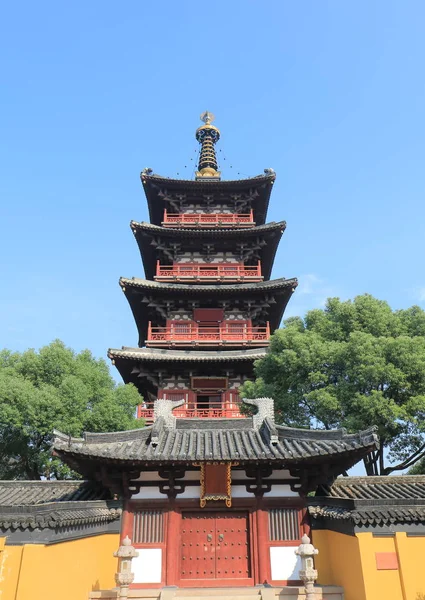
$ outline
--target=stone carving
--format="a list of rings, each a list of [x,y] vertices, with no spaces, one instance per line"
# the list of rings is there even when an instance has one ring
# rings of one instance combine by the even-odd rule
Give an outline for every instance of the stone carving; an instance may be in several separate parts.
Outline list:
[[[257,398],[253,399],[243,398],[242,401],[243,403],[251,405],[257,407],[257,413],[253,417],[253,424],[256,429],[259,429],[267,416],[274,424],[274,400],[271,398]]]
[[[164,420],[164,426],[167,428],[175,428],[176,418],[171,411],[178,407],[184,405],[185,401],[184,399],[179,400],[175,401],[162,399],[157,399],[154,403],[154,423],[162,416]]]

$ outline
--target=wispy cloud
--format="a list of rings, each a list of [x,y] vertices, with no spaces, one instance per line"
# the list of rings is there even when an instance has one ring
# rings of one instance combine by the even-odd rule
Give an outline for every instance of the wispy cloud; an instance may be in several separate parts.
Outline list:
[[[417,286],[413,288],[410,289],[410,293],[411,297],[415,299],[417,301],[422,303],[425,302],[425,285],[421,286]]]
[[[425,302],[425,286],[423,286],[418,288],[417,293],[418,300],[422,302]]]
[[[284,318],[295,316],[304,316],[307,311],[316,308],[323,308],[326,304],[327,298],[337,296],[341,297],[341,291],[335,286],[313,273],[308,273],[298,277],[299,284],[285,312]]]

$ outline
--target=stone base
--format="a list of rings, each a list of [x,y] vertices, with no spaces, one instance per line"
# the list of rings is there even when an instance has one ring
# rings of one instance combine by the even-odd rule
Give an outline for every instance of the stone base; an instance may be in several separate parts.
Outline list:
[[[303,586],[289,586],[285,587],[251,587],[229,588],[178,588],[138,589],[129,589],[128,598],[134,600],[194,600],[200,598],[208,600],[305,600],[305,590]],[[319,586],[315,586],[316,593],[315,600],[344,600],[343,588],[336,586]],[[90,600],[119,600],[119,592],[116,588],[111,590],[95,591],[89,594]]]

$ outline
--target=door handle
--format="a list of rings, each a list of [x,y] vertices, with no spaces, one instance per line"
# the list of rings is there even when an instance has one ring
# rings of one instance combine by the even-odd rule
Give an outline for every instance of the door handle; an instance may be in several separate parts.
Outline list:
[[[219,534],[218,538],[219,542],[222,542],[224,540],[224,536],[223,534]]]
[[[211,534],[207,534],[207,541],[210,542],[212,541],[212,536]]]

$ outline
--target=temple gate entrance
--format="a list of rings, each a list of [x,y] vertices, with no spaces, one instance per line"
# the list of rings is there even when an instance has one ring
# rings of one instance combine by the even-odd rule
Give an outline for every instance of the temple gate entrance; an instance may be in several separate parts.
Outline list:
[[[181,541],[181,572],[180,576],[182,580],[214,580],[229,579],[235,580],[251,578],[251,569],[248,513],[244,512],[214,512],[199,511],[183,513],[182,518]]]

